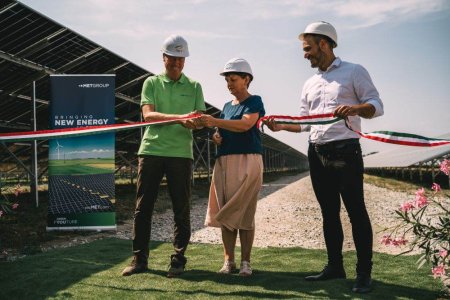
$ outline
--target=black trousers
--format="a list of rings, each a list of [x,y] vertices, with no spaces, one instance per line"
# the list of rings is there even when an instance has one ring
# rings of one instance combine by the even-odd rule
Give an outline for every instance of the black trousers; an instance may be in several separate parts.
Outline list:
[[[170,198],[171,198],[175,224],[174,227],[174,239],[173,244],[176,254],[184,258],[184,254],[188,245],[191,234],[190,215],[191,180],[192,166],[192,160],[188,158],[184,158],[153,156],[139,156],[139,162],[137,182],[137,195],[136,206],[134,216],[133,239],[133,250],[134,254],[146,259],[149,257],[149,244],[151,233],[152,216],[159,189],[163,176],[166,176]]]
[[[310,172],[313,188],[321,209],[323,220],[323,229],[328,257],[328,264],[332,266],[342,266],[343,262],[342,250],[343,244],[343,232],[340,218],[341,196],[352,225],[353,237],[357,253],[357,262],[356,269],[357,273],[371,273],[372,265],[372,258],[373,236],[370,220],[364,203],[363,182],[363,162],[361,149],[358,138],[321,144],[309,144],[308,155]]]

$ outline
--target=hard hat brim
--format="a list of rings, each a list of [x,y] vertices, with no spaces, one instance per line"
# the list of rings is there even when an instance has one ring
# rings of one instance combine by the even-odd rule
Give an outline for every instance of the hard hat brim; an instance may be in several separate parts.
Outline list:
[[[246,72],[239,71],[235,70],[228,70],[225,72],[218,73],[222,76],[225,76],[230,73],[239,73],[246,74],[253,77],[253,74]]]
[[[188,53],[186,53],[183,55],[182,55],[179,53],[167,51],[161,50],[162,53],[168,55],[168,56],[177,57],[187,57],[189,56],[189,52],[188,51],[184,51]]]
[[[334,44],[334,47],[332,48],[336,48],[337,46],[337,45],[336,41],[332,40],[334,39],[322,33],[315,33],[311,32],[307,32],[305,33],[301,33],[298,37],[299,40],[304,41],[304,37],[306,34],[319,35],[325,36],[329,38]]]

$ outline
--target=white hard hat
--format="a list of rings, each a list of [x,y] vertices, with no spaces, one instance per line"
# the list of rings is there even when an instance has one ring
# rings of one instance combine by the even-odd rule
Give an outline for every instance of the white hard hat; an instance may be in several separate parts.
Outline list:
[[[314,22],[308,25],[304,31],[304,32],[299,35],[299,39],[303,41],[305,33],[306,34],[318,34],[326,36],[330,38],[335,44],[333,48],[338,46],[337,45],[337,33],[334,27],[329,23],[322,21],[317,21],[319,22]]]
[[[188,45],[186,41],[182,36],[178,35],[170,35],[164,42],[161,51],[165,54],[170,56],[179,57],[188,57],[189,55]]]
[[[231,58],[225,65],[223,71],[219,74],[223,76],[227,73],[234,72],[245,73],[251,75],[251,77],[253,77],[252,70],[249,63],[244,59],[242,58]]]

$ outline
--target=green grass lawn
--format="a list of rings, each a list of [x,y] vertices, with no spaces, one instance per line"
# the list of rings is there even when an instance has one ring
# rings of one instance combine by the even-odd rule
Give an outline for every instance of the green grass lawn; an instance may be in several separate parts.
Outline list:
[[[114,159],[75,159],[71,160],[49,160],[49,175],[74,175],[97,174],[112,173],[114,170]]]
[[[410,256],[399,257],[383,254],[375,253],[374,258],[373,282],[374,289],[372,293],[365,295],[356,295],[351,292],[354,276],[355,252],[345,252],[344,256],[348,279],[335,280],[324,282],[305,282],[303,277],[321,269],[326,258],[326,253],[322,250],[310,250],[299,248],[255,248],[253,252],[252,265],[254,269],[254,276],[243,278],[236,275],[222,275],[216,273],[222,264],[222,249],[221,245],[190,244],[187,254],[188,259],[187,272],[178,278],[170,279],[166,277],[166,271],[172,249],[171,243],[152,242],[149,266],[150,270],[146,273],[125,277],[120,276],[121,271],[130,261],[131,241],[115,239],[106,239],[70,248],[61,249],[26,257],[13,262],[0,262],[0,299],[51,299],[55,298],[92,299],[282,299],[426,299],[436,299],[442,285],[431,277],[428,266],[418,270],[415,263],[418,257]]]

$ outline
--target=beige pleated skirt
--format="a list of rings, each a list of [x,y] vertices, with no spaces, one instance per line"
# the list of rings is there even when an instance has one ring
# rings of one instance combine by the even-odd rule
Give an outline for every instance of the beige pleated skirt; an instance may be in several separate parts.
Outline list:
[[[263,167],[262,156],[259,154],[237,154],[221,156],[216,160],[210,189],[208,206],[205,223],[206,226],[216,227],[220,227],[224,226],[230,230],[240,229],[247,230],[252,230],[255,226],[254,216],[256,211],[258,194],[262,186],[263,172]]]

